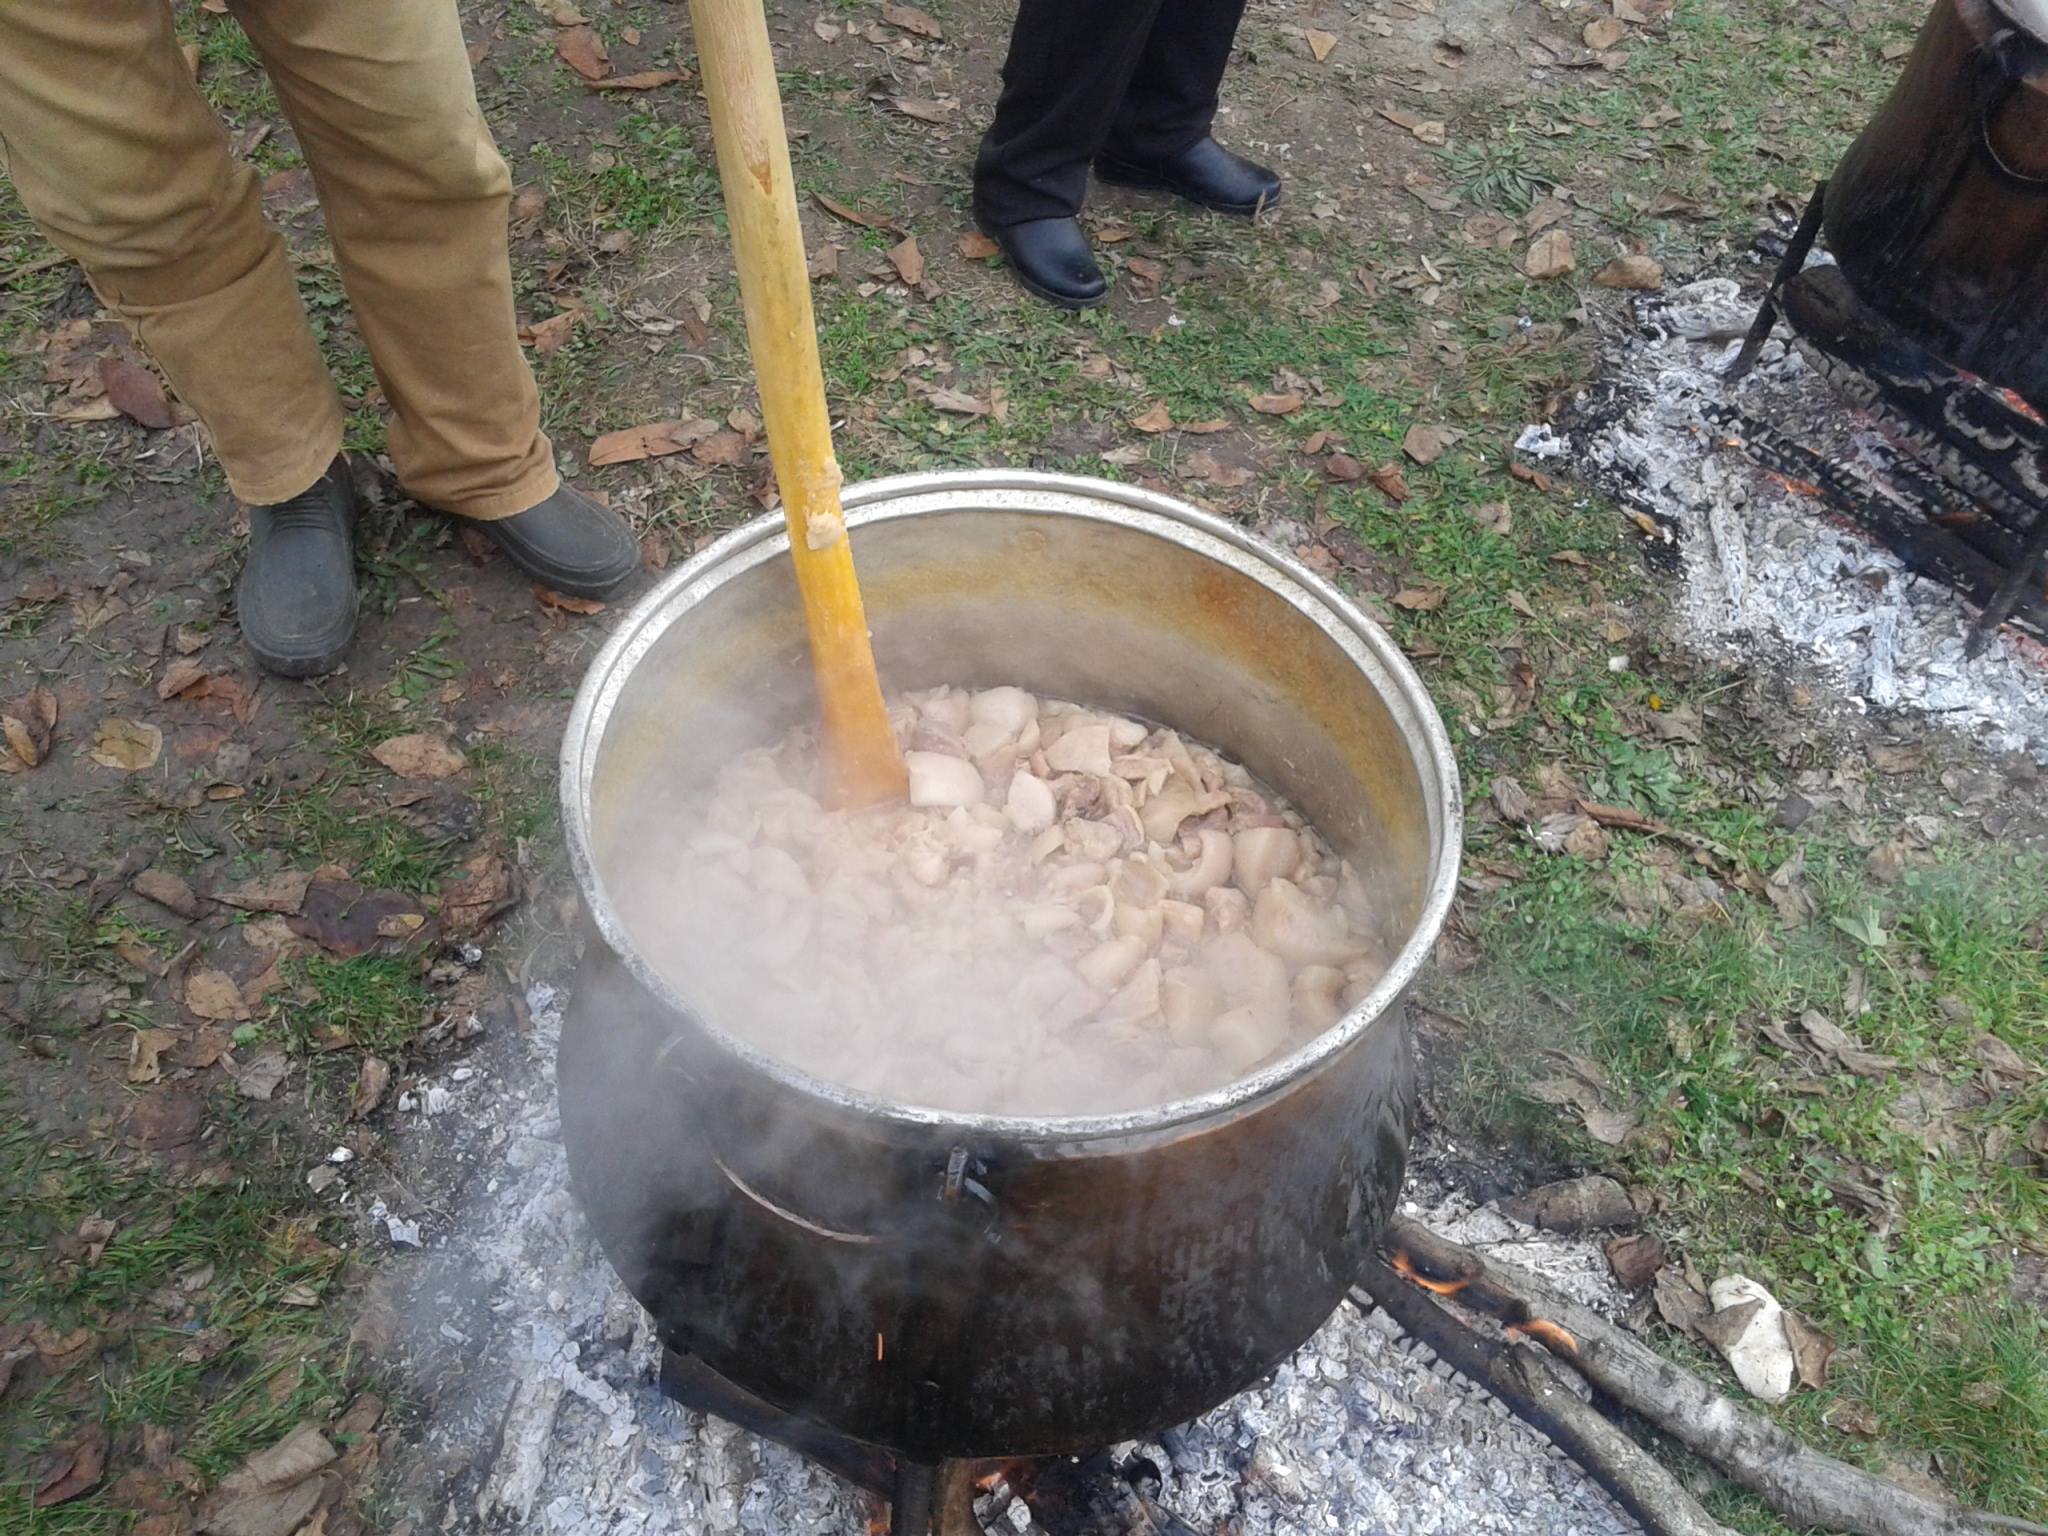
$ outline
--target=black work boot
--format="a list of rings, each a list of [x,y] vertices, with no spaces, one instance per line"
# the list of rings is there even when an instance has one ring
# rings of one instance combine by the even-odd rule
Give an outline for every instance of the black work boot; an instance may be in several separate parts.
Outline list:
[[[310,489],[280,504],[250,507],[250,541],[237,592],[237,617],[246,644],[264,669],[280,676],[302,678],[329,673],[339,665],[353,640],[358,616],[358,599],[353,567],[352,528],[357,508],[346,456],[338,456]]]
[[[1276,205],[1282,190],[1278,175],[1225,149],[1212,138],[1204,138],[1166,160],[1142,164],[1104,152],[1095,159],[1095,173],[1104,182],[1138,189],[1164,190],[1215,212],[1248,218]]]
[[[1092,249],[1076,218],[1055,217],[1022,222],[987,231],[1000,247],[1016,280],[1031,293],[1061,308],[1078,310],[1100,306],[1107,297],[1107,284],[1095,260]]]
[[[550,498],[515,516],[479,523],[521,570],[544,585],[567,596],[596,599],[608,597],[626,583],[640,564],[640,547],[628,524],[619,514],[564,484]]]

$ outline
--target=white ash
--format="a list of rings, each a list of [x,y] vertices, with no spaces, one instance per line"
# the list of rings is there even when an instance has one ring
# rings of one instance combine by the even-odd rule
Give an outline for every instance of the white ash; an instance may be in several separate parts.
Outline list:
[[[844,1533],[864,1530],[875,1502],[786,1448],[669,1402],[655,1387],[660,1352],[649,1321],[601,1257],[570,1192],[552,1081],[561,996],[543,984],[530,992],[531,1032],[494,1039],[461,1115],[411,1121],[416,1137],[447,1140],[418,1153],[456,1158],[467,1181],[438,1221],[400,1309],[416,1396],[433,1403],[413,1465],[414,1518],[448,1532],[513,1531],[548,1536],[695,1536],[699,1533]],[[1346,1531],[1498,1533],[1515,1536],[1616,1536],[1636,1528],[1583,1473],[1519,1420],[1401,1336],[1389,1318],[1346,1305],[1266,1383],[1183,1428],[1178,1461],[1158,1446],[1148,1452],[1166,1476],[1157,1503],[1203,1532],[1229,1517],[1240,1536],[1297,1536]],[[1582,1298],[1611,1307],[1612,1291],[1586,1277],[1588,1244],[1554,1240],[1452,1199],[1422,1212],[1426,1221],[1541,1271]],[[1030,1530],[1020,1505],[992,1529]]]
[[[1539,1230],[1504,1215],[1492,1205],[1479,1206],[1456,1192],[1447,1192],[1428,1206],[1409,1201],[1403,1213],[1445,1238],[1537,1276],[1572,1301],[1611,1318],[1619,1318],[1627,1309],[1627,1298],[1616,1285],[1601,1242],[1590,1236],[1571,1237]]]
[[[1682,614],[1690,637],[1708,651],[1763,665],[1794,661],[1865,708],[1912,713],[1972,734],[1997,750],[2030,750],[2048,762],[2048,650],[2008,631],[1972,661],[1964,653],[1974,614],[1955,591],[1913,575],[1877,540],[1834,519],[1822,503],[1780,485],[1741,452],[1713,422],[1713,408],[1732,405],[1879,485],[1901,464],[1900,454],[1829,389],[1782,339],[1770,342],[1752,375],[1732,387],[1721,376],[1736,354],[1755,305],[1731,279],[1708,279],[1639,306],[1637,331],[1612,339],[1602,380],[1579,397],[1561,427],[1531,426],[1516,445],[1526,457],[1557,460],[1624,503],[1676,529],[1683,576]]]

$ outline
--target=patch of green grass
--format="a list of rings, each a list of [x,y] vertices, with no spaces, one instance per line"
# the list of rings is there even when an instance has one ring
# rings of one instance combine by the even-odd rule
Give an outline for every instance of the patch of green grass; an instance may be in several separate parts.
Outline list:
[[[119,1160],[110,1147],[43,1131],[20,1100],[0,1090],[0,1322],[43,1325],[54,1336],[90,1329],[94,1342],[55,1377],[29,1362],[0,1407],[0,1532],[126,1531],[133,1516],[118,1496],[112,1469],[141,1464],[136,1442],[146,1424],[172,1430],[178,1455],[209,1483],[301,1421],[331,1416],[353,1386],[344,1319],[330,1303],[346,1269],[346,1255],[318,1238],[321,1218],[307,1208],[295,1171],[307,1154],[275,1131],[239,1127],[225,1101],[215,1109],[235,1178],[194,1184],[151,1165]],[[92,1422],[105,1426],[113,1445],[108,1479],[84,1497],[52,1511],[31,1511],[28,1500],[48,1449]],[[74,1235],[88,1217],[105,1218],[115,1227],[96,1261]]]
[[[254,117],[279,117],[280,109],[255,46],[232,15],[203,15],[198,18],[195,37],[199,50],[198,78],[202,90],[213,107],[235,123]]]
[[[524,840],[535,857],[547,858],[559,853],[559,808],[555,764],[537,755],[497,742],[481,742],[469,749],[470,764],[488,827],[497,831],[505,845],[514,847]]]
[[[1459,985],[1466,1015],[1493,1020],[1491,1047],[1467,1061],[1468,1086],[1483,1105],[1550,1069],[1535,1052],[1543,1044],[1588,1056],[1611,1076],[1614,1097],[1642,1115],[1642,1135],[1616,1152],[1579,1142],[1571,1154],[1647,1187],[1670,1205],[1663,1226],[1687,1233],[1686,1250],[1705,1273],[1748,1272],[1843,1343],[1832,1390],[1868,1404],[1894,1442],[1935,1453],[1966,1495],[2021,1514],[2048,1505],[2048,1366],[2038,1318],[2001,1299],[2013,1250],[2048,1243],[2048,1185],[2022,1138],[2048,1118],[2048,1088],[2036,1083],[1983,1093],[1971,1041],[1988,1030],[2029,1061],[2048,1059],[2048,965],[2039,927],[2048,917],[2048,861],[2019,855],[1955,857],[1889,888],[1871,888],[1849,850],[1810,840],[1805,851],[1819,916],[1795,929],[1746,899],[1697,923],[1629,916],[1613,902],[1613,882],[1575,860],[1545,859],[1491,901],[1480,929],[1487,962]],[[1792,1058],[1762,1033],[1812,1009],[1840,1024],[1893,1065],[1866,1077]],[[1669,812],[1688,791],[1651,763],[1607,764],[1627,771],[1637,805]],[[1822,1422],[1828,1395],[1797,1399],[1790,1412],[1803,1431],[1838,1441]],[[1875,910],[1884,945],[1860,942],[1829,920]]]
[[[0,557],[20,556],[46,561],[64,558],[76,549],[76,541],[68,526],[104,499],[115,476],[103,460],[74,443],[41,459],[25,454],[0,462]]]
[[[300,986],[302,1000],[285,1013],[293,1047],[303,1050],[314,1042],[338,1038],[375,1054],[395,1054],[418,1034],[432,1007],[433,995],[419,979],[417,959],[408,956],[355,958],[338,961],[318,956],[292,962],[287,968],[290,979]]]
[[[349,697],[327,701],[307,711],[307,730],[322,746],[323,766],[313,783],[260,771],[245,798],[237,803],[236,836],[250,846],[290,848],[299,864],[335,863],[345,867],[365,887],[395,889],[422,894],[432,891],[453,862],[462,835],[456,830],[436,834],[383,803],[371,790],[381,770],[368,755],[373,745],[408,728],[382,703]]]
[[[687,125],[663,119],[650,108],[631,113],[617,125],[620,148],[600,151],[579,162],[551,143],[536,143],[531,151],[551,201],[550,221],[576,232],[620,228],[646,240],[663,241],[723,225],[716,166],[698,153]]]
[[[1465,200],[1480,208],[1519,218],[1555,189],[1556,183],[1538,169],[1539,153],[1531,146],[1529,134],[1510,125],[1498,133],[1445,151],[1442,157],[1447,178]]]
[[[394,699],[408,705],[419,705],[432,693],[462,673],[462,662],[447,648],[458,636],[452,621],[443,619],[426,638],[395,665],[389,691]]]

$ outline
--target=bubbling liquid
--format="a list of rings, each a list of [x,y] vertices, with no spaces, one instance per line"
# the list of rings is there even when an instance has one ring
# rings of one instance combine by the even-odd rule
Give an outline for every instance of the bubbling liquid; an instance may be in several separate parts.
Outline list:
[[[1364,884],[1297,812],[1212,749],[1134,720],[1004,687],[975,691],[941,688],[905,695],[890,711],[910,772],[910,803],[852,813],[821,807],[817,734],[808,728],[729,762],[710,789],[615,859],[617,905],[640,947],[700,1014],[800,1070],[898,1102],[951,1111],[1038,1117],[1115,1113],[1218,1089],[1284,1056],[1330,1027],[1378,981],[1387,963]]]

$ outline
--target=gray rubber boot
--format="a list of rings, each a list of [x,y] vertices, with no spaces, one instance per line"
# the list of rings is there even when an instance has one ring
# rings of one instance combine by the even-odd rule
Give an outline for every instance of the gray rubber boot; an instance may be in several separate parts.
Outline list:
[[[237,615],[245,642],[262,668],[280,676],[300,678],[329,673],[341,663],[354,638],[358,614],[358,597],[353,568],[354,490],[345,456],[337,456],[321,479],[301,495],[276,505],[251,507],[249,548],[237,592]]]
[[[569,597],[605,599],[626,583],[640,565],[641,547],[622,516],[565,484],[545,501],[512,517],[475,524],[495,539],[511,561],[535,580]]]

